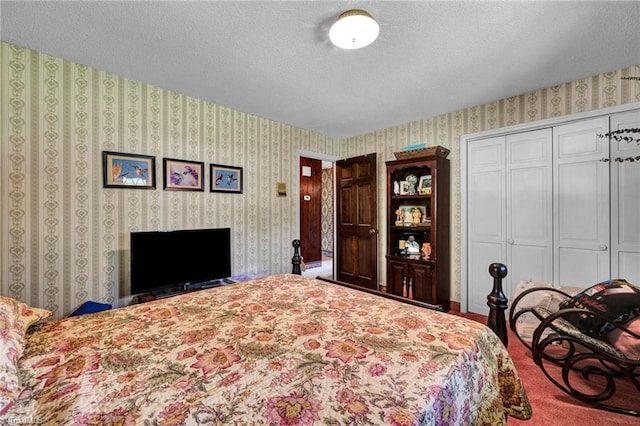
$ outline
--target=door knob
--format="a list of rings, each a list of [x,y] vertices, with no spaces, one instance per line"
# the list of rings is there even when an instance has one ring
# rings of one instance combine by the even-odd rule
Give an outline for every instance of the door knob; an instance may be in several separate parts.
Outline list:
[[[369,230],[369,234],[372,235],[373,235],[377,234],[377,230],[373,228],[372,228]]]
[[[515,243],[516,242],[512,239],[508,239],[507,242],[509,245],[514,245]]]
[[[603,244],[602,244],[598,246],[598,249],[601,251],[606,251],[608,247],[607,245]]]

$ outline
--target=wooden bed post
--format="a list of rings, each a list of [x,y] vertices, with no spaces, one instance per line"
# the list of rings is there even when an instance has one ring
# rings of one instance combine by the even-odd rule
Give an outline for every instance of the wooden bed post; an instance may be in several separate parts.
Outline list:
[[[293,267],[292,270],[292,274],[302,275],[301,274],[301,262],[302,260],[300,254],[299,255],[300,240],[297,239],[293,240],[292,245],[294,248],[294,254],[292,258],[292,263]]]
[[[490,309],[487,325],[496,333],[506,348],[508,345],[508,335],[506,326],[505,311],[508,305],[508,300],[503,293],[502,285],[502,281],[507,275],[507,269],[505,265],[500,263],[492,263],[489,267],[489,273],[494,278],[493,289],[491,293],[487,297],[487,304]]]

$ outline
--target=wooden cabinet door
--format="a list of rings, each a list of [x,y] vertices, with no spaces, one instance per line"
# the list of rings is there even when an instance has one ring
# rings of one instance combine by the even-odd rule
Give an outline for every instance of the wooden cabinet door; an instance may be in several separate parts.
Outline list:
[[[408,263],[408,276],[412,285],[413,299],[432,304],[437,304],[436,295],[436,288],[434,284],[435,280],[434,273],[434,267],[430,264],[426,264]]]
[[[391,260],[389,260],[387,266],[387,273],[388,277],[387,282],[387,293],[394,294],[399,296],[403,296],[403,283],[407,275],[407,271],[406,262],[402,262]]]

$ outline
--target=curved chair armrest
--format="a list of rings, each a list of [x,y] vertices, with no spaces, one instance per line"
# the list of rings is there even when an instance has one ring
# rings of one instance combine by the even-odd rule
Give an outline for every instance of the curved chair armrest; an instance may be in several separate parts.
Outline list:
[[[625,332],[636,338],[640,339],[640,335],[639,335],[625,327],[624,324],[617,323],[606,316],[602,313],[582,308],[565,308],[558,311],[553,315],[557,318],[562,318],[570,322],[572,322],[566,319],[567,316],[573,314],[587,315],[588,316],[597,318],[608,324]]]
[[[545,334],[545,329],[550,329],[557,334],[551,339],[558,340],[558,336],[568,336],[570,340],[577,342],[595,353],[604,352],[620,361],[636,365],[640,365],[640,361],[631,360],[626,357],[604,339],[587,335],[574,325],[566,317],[577,315],[586,315],[599,318],[621,329],[635,337],[640,337],[622,325],[614,323],[603,315],[586,309],[576,308],[570,308],[562,309],[552,313],[543,309],[535,309],[534,314],[542,321],[534,332],[532,342],[532,351],[535,363],[539,362],[541,354],[540,347],[547,345]]]
[[[525,290],[521,293],[515,298],[511,304],[509,312],[509,322],[510,320],[512,331],[514,326],[516,318],[526,311],[530,311],[530,309],[521,310],[522,312],[516,310],[520,301],[529,294],[540,291],[544,291],[559,294],[567,298],[571,298],[572,296],[556,288],[550,287],[536,287]]]
[[[509,314],[509,327],[518,339],[525,347],[531,351],[532,347],[529,339],[523,336],[520,329],[518,327],[518,321],[521,316],[525,316],[527,313],[531,313],[540,321],[543,319],[532,309],[537,306],[530,306],[523,308],[519,306],[521,301],[529,295],[537,292],[544,291],[547,295],[555,293],[560,295],[564,298],[570,298],[571,295],[552,287],[533,287],[522,292],[515,298],[511,304]]]

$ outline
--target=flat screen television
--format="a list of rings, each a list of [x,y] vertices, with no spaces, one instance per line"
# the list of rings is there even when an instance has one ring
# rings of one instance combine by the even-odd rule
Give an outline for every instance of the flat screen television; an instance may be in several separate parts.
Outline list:
[[[130,232],[130,251],[131,295],[169,291],[179,291],[196,288],[202,283],[206,283],[225,278],[231,276],[230,228],[218,228],[214,229],[199,229],[164,231]]]

